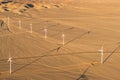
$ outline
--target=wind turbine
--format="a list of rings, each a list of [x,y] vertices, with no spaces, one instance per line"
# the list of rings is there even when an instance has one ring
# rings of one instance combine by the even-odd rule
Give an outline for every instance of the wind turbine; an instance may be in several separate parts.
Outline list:
[[[103,60],[104,55],[104,51],[103,44],[100,50],[97,50],[101,52],[101,64],[103,64],[103,62],[104,58]]]
[[[9,72],[11,76],[12,73],[12,57],[10,55],[8,60],[9,64],[9,69],[10,67]]]
[[[47,38],[47,33],[48,31],[46,27],[44,29],[44,33],[45,41]]]
[[[32,28],[32,24],[30,24],[30,33],[34,32],[33,31]]]

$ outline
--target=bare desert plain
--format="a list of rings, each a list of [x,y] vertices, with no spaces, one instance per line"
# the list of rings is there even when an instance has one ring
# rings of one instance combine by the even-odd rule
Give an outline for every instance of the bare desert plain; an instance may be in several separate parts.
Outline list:
[[[0,7],[0,47],[0,80],[120,80],[120,22],[120,0],[39,0],[41,1],[33,0],[24,0],[12,0],[12,2],[6,2],[5,0],[1,0]],[[103,55],[101,54],[103,50]],[[3,20],[3,25],[2,23]],[[103,62],[102,60],[103,57]],[[10,71],[11,68],[11,73]]]

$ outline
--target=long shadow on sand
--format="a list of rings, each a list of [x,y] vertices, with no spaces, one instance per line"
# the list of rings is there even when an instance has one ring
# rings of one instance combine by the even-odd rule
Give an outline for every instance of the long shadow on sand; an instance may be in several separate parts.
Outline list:
[[[63,45],[58,47],[57,52],[63,47],[70,43],[76,40],[81,38],[86,35],[92,33],[90,31],[83,33],[83,34],[72,39],[64,44],[64,46]]]
[[[85,70],[80,76],[81,77],[79,77],[75,80],[82,80],[80,79],[84,80],[88,80],[85,74],[86,74],[88,70],[89,70],[92,64],[93,65],[95,64],[91,63],[91,65],[89,65]]]
[[[28,66],[37,61],[43,57],[47,55],[43,55],[43,56],[40,57],[27,64],[14,71],[12,73],[16,72]],[[57,49],[52,49],[54,50],[51,50],[47,52],[45,52],[47,53],[45,54],[50,53],[56,50]]]
[[[60,46],[54,49],[50,50],[49,51],[44,53],[44,54],[46,54],[38,58],[27,64],[12,72],[13,73],[14,73],[28,66],[37,61],[43,57],[48,56],[48,53],[50,53],[57,50],[58,53],[59,49],[63,47],[63,46],[64,45]],[[90,33],[90,31],[83,33],[82,35],[78,36],[75,38],[71,40],[66,43],[65,44],[64,46],[75,40],[84,36],[85,36],[85,35]]]
[[[119,51],[120,46],[120,45],[114,49],[105,59],[103,62],[104,63],[114,54],[118,49]]]

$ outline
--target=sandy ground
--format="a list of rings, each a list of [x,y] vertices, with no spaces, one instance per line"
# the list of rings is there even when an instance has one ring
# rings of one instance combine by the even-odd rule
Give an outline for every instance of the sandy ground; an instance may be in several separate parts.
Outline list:
[[[114,2],[111,1],[107,3],[103,1],[104,2],[99,2],[99,0],[95,2],[87,0],[88,1],[83,1],[76,4],[76,6],[70,5],[58,8],[40,9],[41,10],[32,9],[28,10],[24,15],[20,15],[10,12],[1,13],[0,18],[4,19],[7,24],[7,16],[10,15],[10,31],[6,30],[1,30],[0,33],[0,80],[119,80],[120,68],[120,40],[120,22],[119,24],[120,18],[120,7],[119,5],[120,1],[115,0]],[[104,43],[104,64],[100,64],[100,54],[99,50]],[[10,54],[12,57],[12,75],[9,74],[9,64],[8,59]],[[44,38],[44,28],[48,28],[48,36],[46,40]],[[62,45],[62,33],[66,34],[65,35],[65,46]],[[30,33],[30,24],[34,25],[33,26],[33,31],[34,32]],[[22,25],[20,30],[18,20],[22,20]]]

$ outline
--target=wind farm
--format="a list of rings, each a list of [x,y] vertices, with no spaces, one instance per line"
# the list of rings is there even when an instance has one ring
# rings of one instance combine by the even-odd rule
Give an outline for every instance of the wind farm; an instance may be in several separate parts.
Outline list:
[[[1,0],[0,3],[0,80],[119,80],[120,68],[120,37],[120,16],[119,11],[120,13],[120,7],[119,5],[120,1],[116,0],[75,0],[34,0],[13,0],[9,1],[5,0]]]

